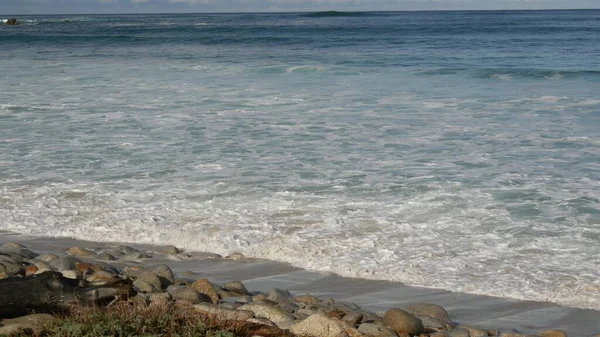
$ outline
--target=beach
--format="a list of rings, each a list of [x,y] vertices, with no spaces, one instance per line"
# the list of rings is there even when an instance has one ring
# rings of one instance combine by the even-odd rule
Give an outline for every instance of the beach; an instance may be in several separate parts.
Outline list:
[[[455,325],[466,325],[483,329],[498,329],[505,332],[517,330],[523,333],[535,334],[547,329],[561,329],[573,337],[587,337],[599,332],[597,322],[600,312],[596,311],[557,306],[549,303],[522,301],[460,293],[453,293],[441,290],[406,286],[400,283],[366,280],[343,277],[328,273],[311,272],[279,263],[256,259],[240,257],[236,259],[217,257],[212,254],[188,252],[190,256],[184,255],[167,255],[160,253],[166,247],[130,244],[151,257],[128,262],[118,262],[144,266],[165,264],[172,268],[176,278],[187,279],[197,279],[206,278],[216,284],[224,284],[231,281],[242,281],[248,290],[268,293],[272,288],[288,289],[294,296],[306,294],[312,295],[325,299],[333,298],[336,302],[353,303],[364,309],[377,313],[382,313],[391,308],[402,308],[414,303],[430,303],[439,305],[445,308]],[[17,242],[38,253],[56,253],[65,256],[67,250],[73,247],[79,247],[96,251],[109,250],[123,244],[93,242],[64,238],[53,238],[35,237],[4,232],[0,236],[0,243]]]

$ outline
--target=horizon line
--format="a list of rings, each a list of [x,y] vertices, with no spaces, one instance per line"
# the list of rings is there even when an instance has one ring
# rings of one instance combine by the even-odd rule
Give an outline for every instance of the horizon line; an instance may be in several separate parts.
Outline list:
[[[116,13],[112,12],[100,13],[46,13],[42,14],[38,13],[34,14],[28,14],[24,13],[20,14],[3,14],[1,15],[16,16],[28,16],[61,15],[137,15],[186,14],[190,15],[205,14],[292,14],[315,13],[337,12],[342,13],[374,13],[397,12],[505,12],[546,11],[579,11],[586,10],[599,11],[600,7],[598,8],[550,8],[528,9],[428,9],[430,10],[422,9],[386,10],[326,10],[288,11],[264,11],[224,12],[144,12]]]

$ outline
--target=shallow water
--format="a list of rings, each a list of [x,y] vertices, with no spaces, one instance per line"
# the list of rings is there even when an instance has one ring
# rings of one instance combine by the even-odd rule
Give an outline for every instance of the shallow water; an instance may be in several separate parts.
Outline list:
[[[600,68],[600,11],[365,13],[361,15],[312,17],[301,14],[27,17],[23,27],[0,27],[0,43],[8,52],[0,63],[0,220],[0,229],[49,236],[70,236],[90,240],[174,244],[185,248],[223,253],[238,251],[247,255],[286,262],[309,269],[471,293],[550,302],[584,308],[600,308]]]

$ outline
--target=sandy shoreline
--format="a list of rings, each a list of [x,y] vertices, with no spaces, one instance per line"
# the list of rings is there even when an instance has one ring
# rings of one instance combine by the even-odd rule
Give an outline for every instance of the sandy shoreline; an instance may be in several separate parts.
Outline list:
[[[228,259],[206,259],[194,258],[182,260],[162,258],[158,256],[149,260],[153,263],[165,263],[171,267],[176,274],[181,275],[185,272],[198,278],[205,277],[214,282],[221,283],[234,280],[241,280],[250,290],[267,292],[274,287],[290,290],[294,294],[306,293],[354,303],[369,311],[383,311],[392,307],[400,307],[413,303],[433,303],[443,306],[449,313],[452,320],[458,324],[464,324],[487,329],[497,328],[514,329],[528,333],[535,333],[548,328],[565,330],[569,336],[584,337],[600,332],[600,311],[563,307],[548,303],[516,300],[460,293],[454,293],[442,290],[407,286],[400,283],[347,278],[327,273],[320,273],[308,271],[277,262],[253,259],[232,260]],[[91,242],[66,238],[57,238],[35,237],[7,232],[0,232],[0,245],[10,241],[22,243],[35,252],[56,252],[75,246],[90,248],[110,247],[115,244],[99,242]],[[160,248],[156,246],[130,244],[136,248],[150,253]]]

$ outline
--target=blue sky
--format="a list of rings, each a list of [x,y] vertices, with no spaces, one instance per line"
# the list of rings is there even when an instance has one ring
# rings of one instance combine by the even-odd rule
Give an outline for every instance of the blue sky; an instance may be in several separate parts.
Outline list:
[[[42,14],[53,13],[60,14],[83,13],[146,13],[183,12],[251,12],[286,11],[352,10],[430,10],[453,9],[537,9],[552,8],[556,9],[575,8],[600,8],[600,0],[0,0],[0,18],[4,14]]]

